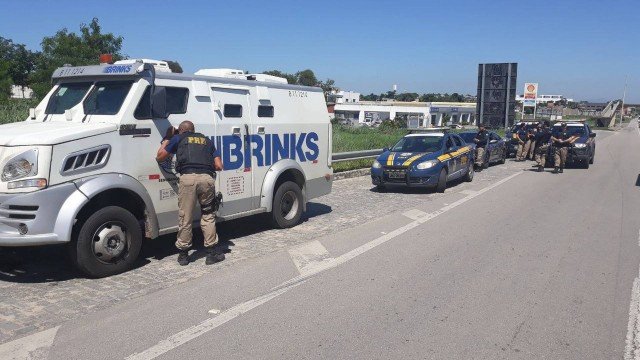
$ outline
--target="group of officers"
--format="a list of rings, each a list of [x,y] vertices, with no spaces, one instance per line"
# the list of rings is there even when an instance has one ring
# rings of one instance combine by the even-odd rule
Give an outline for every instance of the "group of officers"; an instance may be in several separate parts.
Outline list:
[[[571,135],[567,130],[567,124],[562,121],[560,131],[555,133],[552,132],[549,121],[544,121],[528,127],[526,123],[522,122],[513,134],[511,140],[514,145],[517,145],[516,157],[516,161],[524,161],[528,158],[536,161],[537,172],[543,172],[546,164],[546,160],[550,146],[554,155],[554,169],[552,172],[556,174],[563,173],[568,153],[568,149],[573,146],[578,137]],[[489,134],[482,123],[474,140],[476,144],[476,166],[479,171],[487,165],[484,160],[485,148],[488,144]]]

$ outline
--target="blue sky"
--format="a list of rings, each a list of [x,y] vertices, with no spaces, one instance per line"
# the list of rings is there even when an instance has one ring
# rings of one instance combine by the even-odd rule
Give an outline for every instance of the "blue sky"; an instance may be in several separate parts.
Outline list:
[[[48,1],[5,1],[0,7],[0,35],[25,44],[32,49],[39,49],[41,39],[64,27],[77,32],[80,24],[96,16],[105,31],[124,36],[123,52],[129,56],[178,60],[187,73],[206,67],[232,67],[257,72],[274,69],[290,72],[311,68],[320,79],[332,78],[340,88],[366,93],[387,91],[396,83],[400,91],[425,92],[458,92],[475,94],[477,85],[477,64],[485,62],[519,62],[518,86],[520,94],[524,82],[539,82],[541,94],[562,94],[571,98],[598,101],[622,97],[626,74],[629,80],[627,102],[640,103],[640,0],[618,1],[504,1],[500,0],[414,1],[286,1],[282,0],[252,1]]]

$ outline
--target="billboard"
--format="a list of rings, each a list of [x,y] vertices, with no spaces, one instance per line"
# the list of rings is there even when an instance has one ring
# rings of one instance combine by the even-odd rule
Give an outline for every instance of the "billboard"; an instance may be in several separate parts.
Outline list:
[[[517,63],[497,63],[493,64],[479,64],[478,71],[478,85],[476,115],[479,123],[482,123],[491,128],[498,128],[512,125],[515,120],[515,105],[517,73]]]
[[[527,100],[534,100],[534,102],[537,98],[538,84],[536,83],[525,83],[524,88],[524,99]]]

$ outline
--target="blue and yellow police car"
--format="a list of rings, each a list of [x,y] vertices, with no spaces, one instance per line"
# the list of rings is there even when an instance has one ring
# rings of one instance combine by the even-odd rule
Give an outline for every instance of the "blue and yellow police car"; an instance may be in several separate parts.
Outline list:
[[[461,178],[467,181],[472,181],[474,174],[474,153],[461,137],[452,133],[413,133],[405,136],[396,143],[391,149],[387,149],[374,161],[371,171],[372,182],[382,191],[389,185],[397,185],[413,187],[435,187],[438,192],[444,192],[447,182]]]

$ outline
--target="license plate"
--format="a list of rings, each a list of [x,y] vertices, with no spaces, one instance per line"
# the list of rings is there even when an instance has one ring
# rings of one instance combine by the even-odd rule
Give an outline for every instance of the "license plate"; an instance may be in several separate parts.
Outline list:
[[[396,179],[401,178],[405,178],[405,173],[403,172],[389,172],[388,175],[389,178],[393,178]]]

